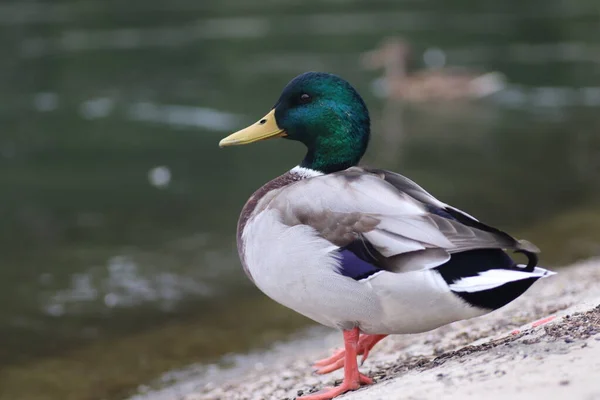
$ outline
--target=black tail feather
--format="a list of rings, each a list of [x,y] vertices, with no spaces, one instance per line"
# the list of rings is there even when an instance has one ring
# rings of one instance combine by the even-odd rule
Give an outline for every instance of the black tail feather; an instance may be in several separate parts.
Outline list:
[[[515,250],[514,253],[521,253],[525,255],[527,257],[528,261],[526,266],[523,270],[527,272],[533,272],[535,267],[537,266],[539,259],[536,253],[531,252],[526,250]]]

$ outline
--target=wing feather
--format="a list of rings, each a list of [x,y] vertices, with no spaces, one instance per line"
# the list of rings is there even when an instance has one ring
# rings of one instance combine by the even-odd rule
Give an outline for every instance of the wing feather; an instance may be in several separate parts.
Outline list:
[[[319,176],[297,182],[285,188],[275,195],[267,206],[280,212],[282,222],[291,226],[301,224],[311,226],[324,238],[338,246],[343,247],[358,239],[366,240],[381,255],[381,264],[388,269],[401,270],[414,269],[416,261],[423,262],[427,268],[434,267],[447,260],[449,254],[483,248],[494,248],[532,251],[536,247],[526,242],[520,242],[504,232],[484,224],[469,215],[438,200],[415,183],[401,175],[381,170],[367,170],[355,167],[341,172]]]

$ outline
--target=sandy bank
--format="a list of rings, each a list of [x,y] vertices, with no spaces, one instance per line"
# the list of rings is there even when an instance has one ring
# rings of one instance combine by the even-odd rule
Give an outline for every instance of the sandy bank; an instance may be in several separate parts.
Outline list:
[[[600,399],[600,285],[600,260],[590,260],[562,270],[558,275],[539,282],[525,295],[508,306],[489,315],[472,320],[458,322],[424,334],[388,337],[375,348],[360,370],[375,379],[376,384],[339,397],[346,400],[431,399],[509,398],[580,399],[591,400]],[[327,385],[337,384],[342,375],[341,370],[325,376],[312,375],[311,362],[330,353],[332,344],[341,345],[341,334],[324,331],[322,338],[275,357],[267,352],[254,366],[227,378],[208,381],[198,378],[197,382],[166,391],[147,394],[144,398],[150,400],[234,400],[293,399],[299,394],[311,392]],[[551,315],[557,317],[551,323],[533,328],[531,322]]]

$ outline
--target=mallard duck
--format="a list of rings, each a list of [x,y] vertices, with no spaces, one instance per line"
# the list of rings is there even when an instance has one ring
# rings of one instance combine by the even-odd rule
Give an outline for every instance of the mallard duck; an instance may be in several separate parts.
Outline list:
[[[409,73],[407,67],[411,47],[403,40],[394,36],[383,40],[379,48],[365,53],[361,57],[362,66],[369,69],[384,68],[384,78],[378,81],[379,85],[378,91],[384,96],[393,99],[398,99],[410,102],[454,101],[481,98],[501,90],[505,85],[505,77],[497,72],[479,73],[461,68],[453,68],[443,67],[443,59],[441,65],[428,69]]]
[[[264,185],[253,194],[242,209],[237,228],[237,244],[242,266],[249,279],[271,299],[323,325],[342,330],[345,349],[316,364],[319,374],[345,367],[342,385],[302,397],[306,400],[324,400],[371,383],[372,379],[360,373],[356,357],[361,353],[366,358],[373,346],[387,335],[417,333],[431,330],[452,322],[484,315],[509,303],[521,295],[537,280],[554,273],[537,266],[537,247],[481,222],[468,214],[437,199],[408,178],[387,170],[357,166],[367,148],[370,135],[370,120],[367,108],[358,92],[344,79],[329,73],[309,72],[298,76],[288,83],[273,108],[256,123],[221,140],[220,147],[246,144],[273,138],[282,138],[303,143],[308,151],[300,164]],[[506,251],[522,252],[528,259],[527,264],[517,264]]]

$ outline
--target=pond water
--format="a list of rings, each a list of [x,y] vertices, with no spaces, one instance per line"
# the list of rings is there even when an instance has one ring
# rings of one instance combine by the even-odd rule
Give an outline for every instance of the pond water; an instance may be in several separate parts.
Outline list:
[[[574,212],[582,223],[599,220],[596,203],[600,193],[600,17],[596,1],[457,1],[319,0],[132,1],[3,1],[0,11],[0,285],[0,399],[121,399],[168,370],[261,346],[296,330],[309,322],[265,298],[247,280],[240,267],[235,246],[235,226],[240,209],[250,194],[262,184],[297,164],[304,152],[297,143],[276,141],[222,150],[217,145],[221,137],[256,120],[270,109],[286,82],[306,70],[324,70],[346,77],[362,93],[373,115],[373,142],[364,162],[397,171],[417,180],[433,194],[491,224],[516,234],[528,232],[551,247],[541,258],[548,265],[600,253],[596,242],[576,241],[555,217]],[[509,79],[506,89],[474,104],[403,105],[377,96],[379,72],[362,69],[359,56],[392,34],[402,36],[413,45],[414,68],[423,68],[426,50],[443,51],[447,64],[501,72]],[[572,258],[551,251],[556,242],[565,246]],[[587,226],[593,237],[600,225]]]

